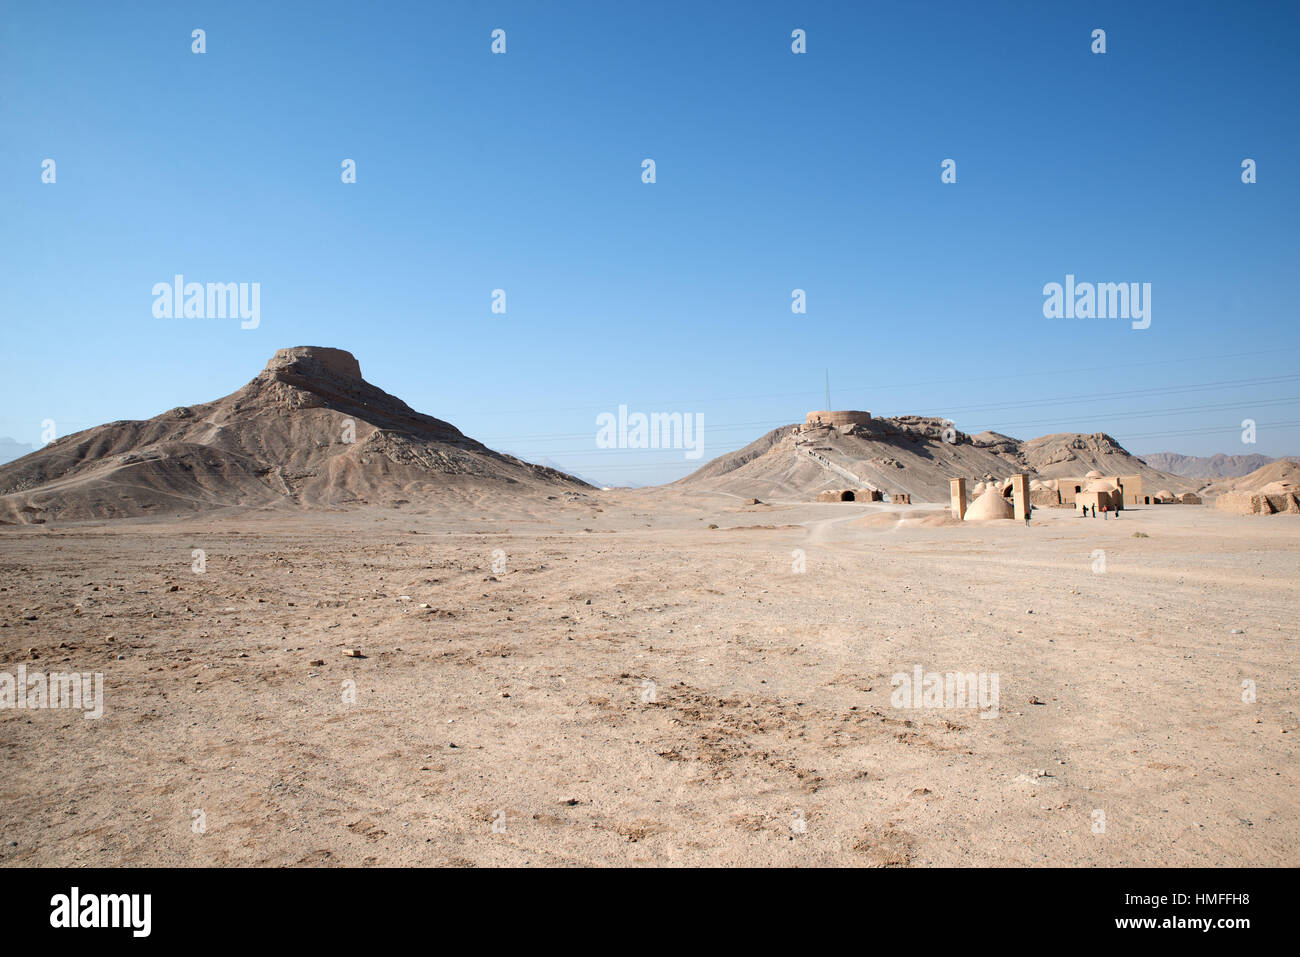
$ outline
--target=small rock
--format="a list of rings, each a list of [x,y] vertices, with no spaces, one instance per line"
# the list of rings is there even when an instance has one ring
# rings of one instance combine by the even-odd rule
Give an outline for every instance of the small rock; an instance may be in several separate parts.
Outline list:
[[[358,658],[364,658],[364,656],[360,649],[352,648],[345,648],[342,652],[343,655],[347,657]]]
[[[323,659],[315,659],[310,662],[310,666],[315,667],[319,667],[324,665],[325,663]]]

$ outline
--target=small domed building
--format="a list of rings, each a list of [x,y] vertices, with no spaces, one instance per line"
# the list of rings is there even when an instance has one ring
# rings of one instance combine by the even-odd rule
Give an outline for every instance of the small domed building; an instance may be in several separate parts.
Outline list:
[[[1081,511],[1086,509],[1115,511],[1122,507],[1123,501],[1122,492],[1119,486],[1115,482],[1102,478],[1093,478],[1075,497],[1076,510]]]
[[[1014,510],[1011,502],[1003,496],[999,488],[995,485],[988,485],[985,489],[966,510],[964,520],[971,521],[1010,520],[1014,519]]]

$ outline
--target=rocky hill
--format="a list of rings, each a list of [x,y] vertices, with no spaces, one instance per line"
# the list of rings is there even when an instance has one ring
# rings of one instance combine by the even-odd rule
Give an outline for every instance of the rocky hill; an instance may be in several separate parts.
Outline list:
[[[748,497],[807,500],[824,489],[852,487],[851,474],[865,486],[909,494],[914,502],[947,503],[950,478],[963,477],[978,481],[1023,472],[1042,478],[1083,475],[1094,469],[1107,475],[1138,474],[1149,487],[1188,491],[1194,484],[1150,467],[1106,434],[1054,434],[1024,441],[989,431],[972,436],[954,429],[948,420],[917,416],[900,416],[844,426],[811,428],[794,424],[774,429],[738,451],[720,456],[674,484],[707,488]]]
[[[1294,490],[1300,488],[1300,458],[1283,458],[1274,460],[1244,476],[1222,478],[1205,487],[1203,494],[1211,497],[1233,493],[1245,494],[1264,492],[1268,493],[1279,492],[1285,489]]]
[[[321,508],[428,501],[450,488],[511,491],[586,490],[589,486],[564,473],[494,452],[445,421],[414,411],[402,401],[365,381],[356,358],[339,349],[308,346],[278,350],[262,372],[236,393],[206,404],[176,408],[148,420],[113,422],[61,438],[32,453],[0,467],[0,521],[21,523],[182,514],[222,507]]]

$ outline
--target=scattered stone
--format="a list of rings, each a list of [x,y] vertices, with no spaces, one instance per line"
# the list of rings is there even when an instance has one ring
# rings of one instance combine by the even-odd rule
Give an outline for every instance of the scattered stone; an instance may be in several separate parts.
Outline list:
[[[358,658],[364,658],[364,656],[360,649],[354,648],[345,648],[342,652],[343,655],[347,657]]]

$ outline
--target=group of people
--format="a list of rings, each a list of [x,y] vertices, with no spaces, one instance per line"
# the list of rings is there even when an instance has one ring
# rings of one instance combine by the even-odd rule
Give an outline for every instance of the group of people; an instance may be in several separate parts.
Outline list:
[[[1082,508],[1082,517],[1096,517],[1097,513],[1097,505],[1084,505]],[[1109,506],[1103,505],[1101,509],[1101,513],[1104,520],[1108,519],[1110,513],[1113,511],[1117,520],[1119,517],[1119,510],[1110,508]]]

